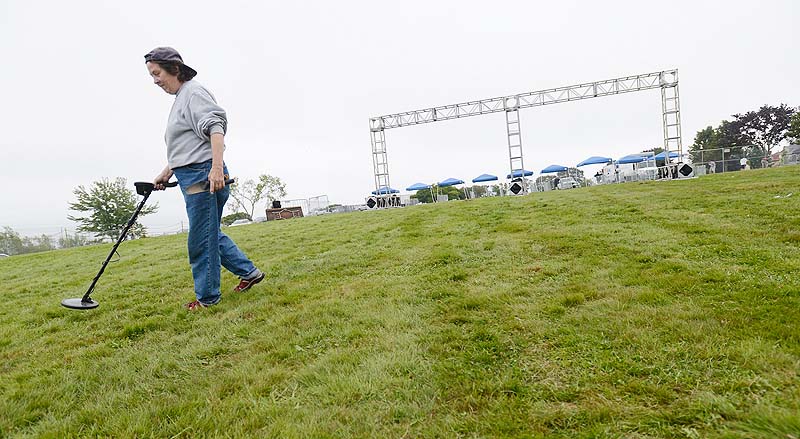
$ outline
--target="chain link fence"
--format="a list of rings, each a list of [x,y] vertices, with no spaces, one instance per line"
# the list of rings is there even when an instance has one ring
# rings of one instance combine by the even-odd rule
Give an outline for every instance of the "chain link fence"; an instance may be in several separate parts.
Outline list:
[[[755,145],[743,145],[741,146],[732,146],[724,148],[702,149],[690,151],[691,162],[695,169],[696,175],[702,175],[718,173],[731,172],[746,169],[757,169],[778,166],[782,163],[782,153],[780,152],[773,154]],[[794,162],[798,161],[795,157]]]

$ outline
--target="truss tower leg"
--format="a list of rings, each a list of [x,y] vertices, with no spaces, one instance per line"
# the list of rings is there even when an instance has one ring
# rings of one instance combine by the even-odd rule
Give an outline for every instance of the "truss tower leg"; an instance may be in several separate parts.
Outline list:
[[[518,107],[511,109],[507,109],[505,113],[506,117],[508,145],[509,149],[510,171],[512,177],[517,170],[521,174],[523,190],[523,194],[528,193],[528,187],[526,179],[524,175],[524,166],[522,145],[520,117]]]
[[[661,72],[661,79],[662,111],[664,136],[665,162],[667,164],[672,162],[668,155],[673,151],[682,156],[682,147],[680,117],[680,104],[677,71],[671,72]]]
[[[379,199],[388,197],[389,193],[383,194],[381,192],[383,188],[390,188],[387,153],[386,149],[385,132],[379,121],[376,125],[374,120],[370,122],[374,125],[370,129],[374,171],[375,187],[376,193]]]

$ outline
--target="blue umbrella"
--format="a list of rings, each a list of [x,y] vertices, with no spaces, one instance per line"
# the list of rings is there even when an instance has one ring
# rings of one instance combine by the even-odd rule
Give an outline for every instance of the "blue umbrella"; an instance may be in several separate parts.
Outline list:
[[[550,173],[567,171],[568,169],[569,168],[559,165],[551,165],[547,167],[543,169],[542,169],[541,173]]]
[[[532,171],[526,170],[522,169],[524,170],[515,170],[511,173],[507,175],[508,180],[509,179],[513,177],[513,178],[517,178],[523,176],[530,176],[534,174]]]
[[[372,191],[372,195],[379,195],[399,193],[400,192],[399,190],[388,187],[382,187],[378,190],[374,191]]]
[[[624,157],[623,157],[618,160],[617,161],[618,164],[624,164],[639,163],[645,160],[646,158],[642,156],[638,155],[629,155]]]
[[[483,174],[473,179],[472,180],[473,183],[485,182],[490,181],[494,181],[498,180],[498,177],[494,175],[487,174]]]
[[[610,158],[598,156],[593,156],[589,158],[588,158],[576,165],[576,167],[581,167],[586,165],[601,164],[606,164],[612,161],[612,159]]]
[[[449,178],[437,184],[441,187],[454,186],[454,185],[463,184],[464,182],[463,180],[459,180],[454,178]]]
[[[422,183],[416,183],[406,188],[407,191],[416,191],[421,190],[428,189],[432,186]]]

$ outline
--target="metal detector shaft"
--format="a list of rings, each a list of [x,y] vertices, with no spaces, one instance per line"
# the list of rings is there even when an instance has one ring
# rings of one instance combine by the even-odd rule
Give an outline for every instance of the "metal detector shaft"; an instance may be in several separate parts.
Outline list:
[[[117,249],[126,236],[129,230],[133,225],[137,217],[144,206],[151,193],[150,191],[147,191],[131,217],[122,231],[118,239],[114,245],[111,251],[103,263],[101,268],[93,280],[91,284],[81,300],[83,303],[92,302],[90,296],[97,282],[103,273],[110,260]]]

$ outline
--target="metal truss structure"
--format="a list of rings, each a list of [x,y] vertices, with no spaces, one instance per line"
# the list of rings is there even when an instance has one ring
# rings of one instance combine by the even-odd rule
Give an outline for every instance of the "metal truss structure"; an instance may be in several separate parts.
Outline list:
[[[657,72],[512,95],[387,115],[370,118],[370,128],[376,192],[381,195],[381,189],[390,187],[386,146],[385,130],[395,128],[500,112],[505,112],[509,153],[510,174],[521,173],[524,167],[519,109],[527,108],[660,88],[662,97],[662,113],[664,137],[664,147],[667,158],[672,151],[682,154],[678,84],[678,70],[674,69]],[[522,184],[526,191],[528,185]]]

